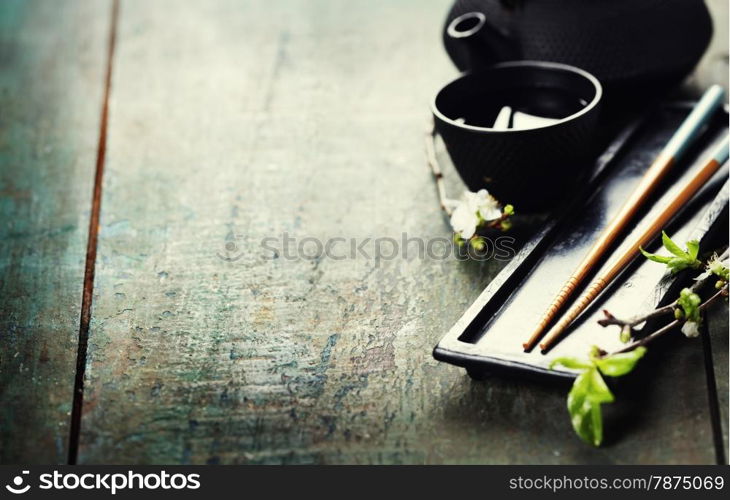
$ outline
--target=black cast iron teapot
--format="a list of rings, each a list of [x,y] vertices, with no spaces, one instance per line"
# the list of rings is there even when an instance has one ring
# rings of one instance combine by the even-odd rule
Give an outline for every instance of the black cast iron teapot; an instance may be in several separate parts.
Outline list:
[[[666,88],[680,80],[690,72],[704,52],[712,35],[712,22],[704,0],[456,0],[448,15],[443,34],[446,50],[460,71],[473,70],[510,60],[535,60],[565,63],[584,69],[595,75],[608,90],[632,90]]]

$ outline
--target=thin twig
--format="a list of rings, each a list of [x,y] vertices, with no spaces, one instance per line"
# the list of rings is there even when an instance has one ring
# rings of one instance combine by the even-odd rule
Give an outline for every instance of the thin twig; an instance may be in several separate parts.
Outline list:
[[[651,318],[661,316],[668,313],[672,313],[677,304],[676,300],[670,304],[659,308],[658,308],[647,314],[638,316],[627,320],[623,320],[615,317],[609,311],[604,309],[603,312],[606,317],[598,321],[599,324],[604,327],[612,325],[616,325],[622,327],[622,328],[628,326],[633,327],[646,321]]]
[[[625,320],[616,317],[607,310],[603,310],[605,317],[597,322],[602,326],[616,325],[623,329],[627,327],[632,328],[652,318],[668,314],[673,313],[678,304],[677,299],[671,303],[653,310],[647,314],[641,315]],[[695,292],[711,279],[717,279],[718,277],[712,274],[704,278],[696,281],[689,287],[690,291]],[[729,255],[729,251],[727,248],[717,259],[721,261],[725,260]]]
[[[447,197],[443,174],[437,159],[435,149],[435,142],[436,130],[432,119],[430,125],[425,135],[425,147],[427,162],[431,170],[437,189],[440,206],[447,216],[451,216],[455,202]]]
[[[637,347],[644,346],[656,339],[671,331],[684,322],[684,320],[674,320],[674,321],[656,331],[651,334],[646,336],[641,339],[634,342],[623,348],[613,352],[612,354],[616,354],[628,352],[637,348]],[[725,287],[717,292],[709,298],[702,304],[698,307],[701,311],[705,310],[721,297],[728,295],[728,289]]]
[[[510,214],[503,212],[498,218],[488,221],[487,225],[484,227],[492,229],[500,228],[501,227],[501,223],[506,220],[510,218]]]

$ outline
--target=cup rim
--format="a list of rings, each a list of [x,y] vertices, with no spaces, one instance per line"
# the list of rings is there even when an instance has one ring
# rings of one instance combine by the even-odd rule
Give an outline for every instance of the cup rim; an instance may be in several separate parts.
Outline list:
[[[485,71],[508,67],[533,67],[566,71],[580,75],[593,84],[595,90],[595,94],[592,100],[577,112],[554,122],[554,123],[527,128],[513,129],[498,129],[465,124],[456,121],[444,115],[436,105],[436,101],[441,92],[447,87],[458,81],[476,74],[472,72],[466,72],[440,88],[431,100],[431,112],[439,119],[456,127],[468,130],[497,133],[514,133],[551,128],[576,119],[594,109],[602,99],[603,88],[599,80],[592,74],[580,68],[566,64],[543,61],[524,60],[499,63],[489,67]]]

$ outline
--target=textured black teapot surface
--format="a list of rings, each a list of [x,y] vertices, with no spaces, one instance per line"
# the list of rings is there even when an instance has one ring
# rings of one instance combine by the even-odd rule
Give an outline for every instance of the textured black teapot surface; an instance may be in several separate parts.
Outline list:
[[[665,88],[677,82],[691,71],[704,52],[712,36],[711,18],[703,0],[456,0],[448,15],[444,30],[444,42],[448,54],[460,70],[472,70],[509,60],[539,60],[565,63],[585,69],[596,76],[609,90],[657,86]]]

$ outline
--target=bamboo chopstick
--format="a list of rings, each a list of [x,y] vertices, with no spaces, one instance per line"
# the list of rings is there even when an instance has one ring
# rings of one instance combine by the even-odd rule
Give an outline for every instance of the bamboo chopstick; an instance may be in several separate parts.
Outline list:
[[[532,349],[542,335],[547,326],[555,317],[575,291],[612,245],[677,160],[682,156],[689,146],[699,135],[703,127],[718,107],[722,105],[725,94],[724,89],[716,84],[707,90],[694,108],[677,130],[653,163],[617,214],[603,231],[586,256],[562,288],[542,317],[532,335],[523,345],[526,351]]]
[[[710,155],[696,173],[653,222],[635,240],[625,252],[613,260],[606,270],[591,283],[578,301],[574,304],[548,333],[545,339],[540,345],[541,350],[546,351],[570,324],[610,283],[637,256],[639,247],[646,245],[697,192],[727,160],[730,141],[727,135],[713,150]]]

